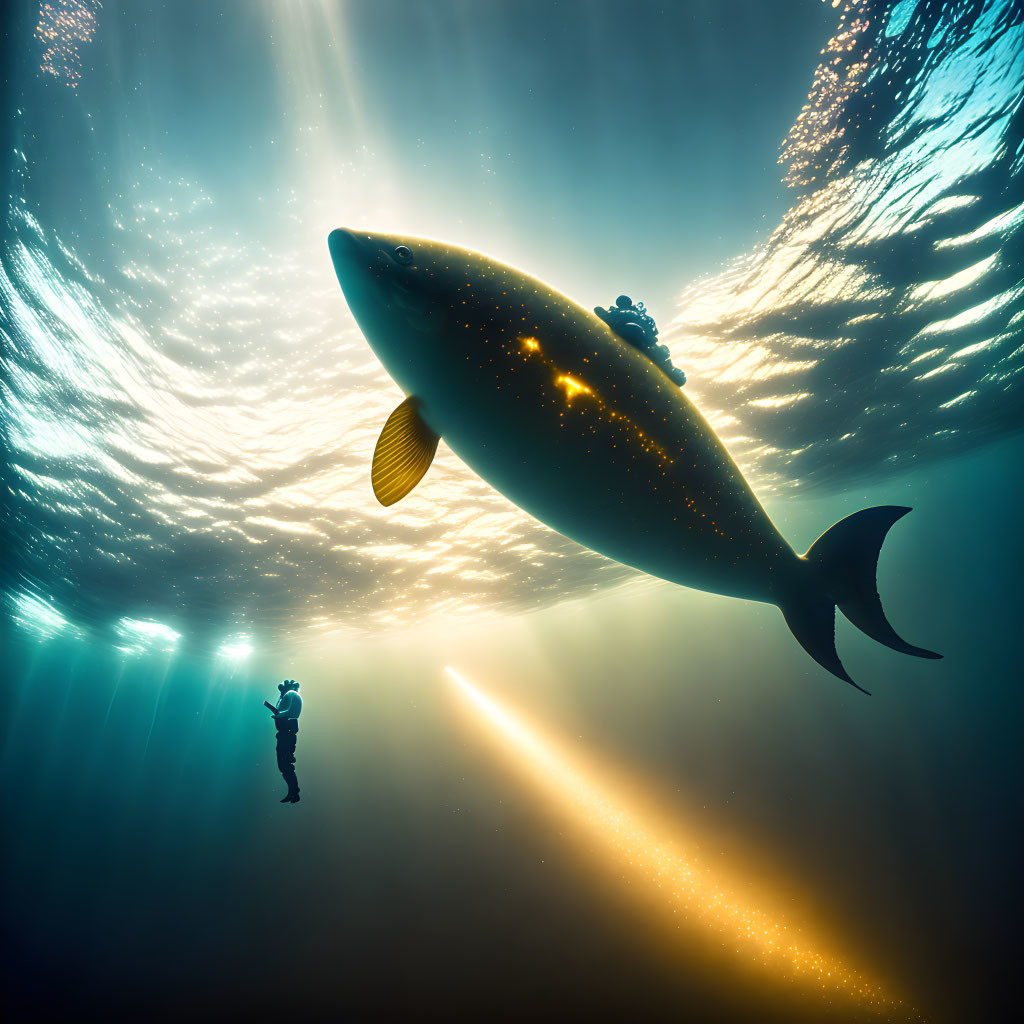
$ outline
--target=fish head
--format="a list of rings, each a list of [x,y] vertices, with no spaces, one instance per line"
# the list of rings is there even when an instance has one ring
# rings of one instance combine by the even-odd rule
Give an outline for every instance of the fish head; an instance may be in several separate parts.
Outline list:
[[[453,329],[455,296],[460,286],[480,273],[474,262],[482,257],[442,242],[391,234],[380,234],[341,228],[331,232],[327,241],[339,282],[357,324],[385,368],[407,393],[421,393],[417,377],[425,364],[456,355],[454,347],[465,339]]]

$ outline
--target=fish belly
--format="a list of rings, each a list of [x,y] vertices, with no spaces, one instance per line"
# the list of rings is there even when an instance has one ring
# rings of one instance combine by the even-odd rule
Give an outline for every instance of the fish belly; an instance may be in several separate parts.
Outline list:
[[[560,533],[597,552],[656,577],[701,590],[773,603],[782,577],[790,575],[796,557],[769,519],[714,433],[685,397],[665,390],[668,379],[650,364],[660,378],[636,380],[637,370],[624,376],[630,391],[613,387],[614,377],[596,385],[594,372],[567,385],[552,371],[517,380],[513,373],[502,386],[461,393],[435,407],[436,429],[457,454],[486,481],[526,511]]]

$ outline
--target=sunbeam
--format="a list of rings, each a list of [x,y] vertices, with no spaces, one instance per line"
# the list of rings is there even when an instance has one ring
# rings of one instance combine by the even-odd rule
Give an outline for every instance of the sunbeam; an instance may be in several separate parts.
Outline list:
[[[626,797],[593,780],[569,754],[449,666],[445,668],[458,689],[537,785],[563,806],[616,861],[657,890],[672,910],[682,909],[686,919],[734,946],[736,953],[745,960],[791,982],[850,999],[889,1019],[921,1019],[874,980],[775,916],[758,907],[745,905],[735,894],[741,887],[687,852],[684,844],[661,825],[628,808]]]

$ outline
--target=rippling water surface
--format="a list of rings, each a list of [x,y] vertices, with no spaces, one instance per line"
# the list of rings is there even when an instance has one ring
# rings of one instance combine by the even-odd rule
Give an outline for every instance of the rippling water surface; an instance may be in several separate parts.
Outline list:
[[[376,505],[367,472],[377,432],[400,396],[358,333],[333,278],[323,239],[339,222],[391,226],[487,249],[486,240],[442,210],[405,208],[394,167],[416,159],[417,140],[404,153],[382,152],[358,88],[359,60],[349,52],[342,7],[253,5],[236,30],[273,46],[266,75],[225,87],[245,90],[246,109],[283,109],[239,179],[229,148],[244,147],[250,111],[219,121],[206,115],[210,99],[188,85],[216,55],[186,50],[172,87],[192,103],[180,124],[135,95],[148,72],[140,55],[159,45],[122,12],[92,0],[65,0],[13,19],[9,35],[24,53],[11,93],[5,229],[0,258],[7,594],[16,618],[34,632],[96,634],[128,650],[172,649],[182,638],[235,651],[267,635],[372,631],[437,615],[532,607],[624,581],[634,574],[560,537],[514,508],[443,449],[425,484],[396,510]],[[778,226],[749,252],[687,285],[676,310],[661,313],[662,334],[689,375],[688,387],[760,490],[830,490],[893,468],[931,462],[1019,428],[1024,220],[1021,84],[1024,73],[1024,13],[1019,2],[845,2],[817,70],[806,68],[809,95],[780,151],[792,203]],[[162,138],[170,131],[219,155],[199,174],[193,161],[169,158]],[[572,260],[571,243],[563,250],[496,252],[540,273]],[[101,55],[114,75],[89,78]]]
[[[835,488],[860,478],[935,460],[1022,426],[1024,198],[1024,7],[1013,3],[920,3],[910,0],[887,6],[848,0],[804,106],[782,148],[781,164],[799,197],[768,240],[720,274],[689,287],[670,332],[674,346],[696,366],[695,386],[736,456],[747,466],[787,487]]]

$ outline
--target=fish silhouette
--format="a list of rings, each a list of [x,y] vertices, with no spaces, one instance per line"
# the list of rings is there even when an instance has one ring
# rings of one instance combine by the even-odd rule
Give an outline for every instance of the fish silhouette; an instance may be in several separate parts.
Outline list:
[[[361,331],[406,398],[385,423],[374,454],[371,478],[377,499],[389,506],[409,493],[429,469],[440,438],[488,483],[549,527],[606,556],[655,576],[687,587],[777,605],[796,639],[819,665],[856,687],[834,649],[835,607],[864,633],[893,650],[928,659],[942,656],[903,641],[886,619],[876,588],[876,567],[881,545],[891,526],[911,509],[900,505],[862,509],[831,527],[801,557],[781,536],[712,427],[664,369],[593,313],[527,273],[475,252],[437,241],[338,229],[329,234],[328,244],[341,287]]]

